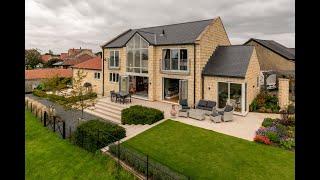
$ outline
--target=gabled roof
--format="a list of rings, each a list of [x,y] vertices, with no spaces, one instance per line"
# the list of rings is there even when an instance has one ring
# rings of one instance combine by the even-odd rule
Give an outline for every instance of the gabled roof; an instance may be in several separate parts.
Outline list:
[[[90,59],[86,61],[73,66],[72,67],[72,68],[85,69],[101,70],[102,68],[102,61],[100,57],[96,57],[91,59]]]
[[[48,62],[51,58],[52,60],[52,56],[50,55],[41,55],[41,61],[44,63]]]
[[[253,52],[254,46],[238,45],[232,45],[228,46],[218,46],[211,57],[210,56],[209,60],[203,70],[202,74],[206,76],[221,76],[226,77],[245,78],[245,77],[251,57]]]
[[[243,43],[246,44],[250,42],[251,41],[253,41],[267,48],[283,57],[290,60],[295,60],[295,54],[294,50],[289,50],[292,48],[288,48],[272,40],[264,40],[251,38],[247,42]]]
[[[25,70],[25,78],[26,80],[39,79],[44,79],[51,78],[57,75],[60,77],[72,77],[72,70],[70,69],[66,69],[48,68],[44,68],[46,69],[41,69]]]
[[[108,48],[113,48],[124,47],[134,34],[137,33],[147,40],[151,45],[159,45],[182,44],[190,44],[195,42],[197,38],[204,30],[208,25],[212,23],[214,19],[210,19],[206,20],[196,21],[176,24],[167,25],[151,27],[136,29],[130,29],[117,36],[117,37],[102,46]],[[164,31],[164,35],[160,35],[163,33]],[[156,39],[154,34],[154,33],[156,34]]]
[[[93,58],[93,57],[87,54],[84,54],[74,59],[65,60],[62,65],[67,66],[72,66],[86,61]]]

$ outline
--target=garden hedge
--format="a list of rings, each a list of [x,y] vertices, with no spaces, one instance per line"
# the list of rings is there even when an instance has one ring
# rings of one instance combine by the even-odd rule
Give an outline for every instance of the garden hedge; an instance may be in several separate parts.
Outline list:
[[[90,120],[88,121],[83,123],[79,125],[74,133],[73,133],[72,137],[73,143],[89,151],[93,152],[107,146],[108,145],[125,137],[126,137],[126,132],[124,128],[115,124],[109,122],[105,122],[98,120]]]
[[[116,157],[119,157],[118,152],[120,151],[120,159],[133,168],[141,173],[145,175],[147,174],[147,156],[137,152],[137,151],[133,149],[126,146],[120,145],[119,151],[118,150],[119,145],[113,144],[112,143],[109,147],[109,152]],[[182,180],[184,179],[188,179],[187,177],[179,173],[172,170],[166,166],[163,165],[149,158],[148,161],[148,175],[150,179],[160,180],[173,179],[178,179]]]
[[[157,109],[146,107],[139,105],[135,105],[128,108],[122,110],[121,115],[121,120],[122,124],[152,124],[164,118],[164,113],[161,111]]]

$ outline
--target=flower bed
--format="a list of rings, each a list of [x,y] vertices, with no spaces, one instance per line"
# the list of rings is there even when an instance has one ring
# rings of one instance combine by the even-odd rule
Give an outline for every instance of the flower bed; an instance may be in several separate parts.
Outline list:
[[[252,112],[271,113],[279,113],[280,108],[278,104],[278,97],[267,92],[261,92],[261,93],[257,95],[257,96],[252,102],[249,107],[249,110]]]
[[[289,119],[279,119],[265,118],[263,122],[261,127],[256,131],[256,136],[254,137],[254,141],[265,144],[278,146],[286,149],[293,150],[295,147],[295,120],[294,116],[291,116],[287,118]]]

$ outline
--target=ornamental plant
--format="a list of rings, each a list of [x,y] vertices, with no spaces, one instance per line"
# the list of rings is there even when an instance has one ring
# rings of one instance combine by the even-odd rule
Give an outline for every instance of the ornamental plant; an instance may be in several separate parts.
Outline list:
[[[256,135],[254,138],[254,141],[260,143],[267,144],[265,145],[270,145],[271,143],[268,137],[260,135]]]

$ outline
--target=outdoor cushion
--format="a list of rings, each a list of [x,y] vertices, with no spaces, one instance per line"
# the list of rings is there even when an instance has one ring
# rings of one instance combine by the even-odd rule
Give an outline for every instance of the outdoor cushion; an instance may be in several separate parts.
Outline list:
[[[229,112],[233,110],[233,107],[229,105],[226,106],[224,111],[227,112]]]
[[[201,109],[205,110],[212,111],[212,108],[206,107],[202,107]]]
[[[182,109],[190,109],[190,107],[182,105]]]
[[[216,117],[214,116],[219,116],[221,114],[217,113],[219,112],[213,111],[211,115],[211,116]]]
[[[212,101],[208,101],[207,103],[207,107],[212,109],[212,108],[216,106],[216,102]]]
[[[182,99],[184,100],[180,100],[180,105],[184,106],[188,106],[188,104],[187,99]]]
[[[207,101],[201,100],[200,100],[198,104],[199,107],[206,107],[207,105]]]
[[[219,111],[218,114],[223,115],[224,113],[224,111]]]

